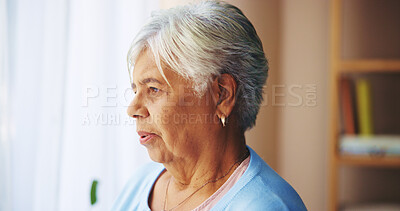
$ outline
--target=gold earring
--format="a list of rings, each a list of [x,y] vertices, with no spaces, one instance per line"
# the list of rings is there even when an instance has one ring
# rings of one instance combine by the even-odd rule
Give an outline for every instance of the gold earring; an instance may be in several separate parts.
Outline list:
[[[221,121],[224,128],[226,126],[225,121],[226,121],[225,116],[226,115],[222,115],[221,117]]]

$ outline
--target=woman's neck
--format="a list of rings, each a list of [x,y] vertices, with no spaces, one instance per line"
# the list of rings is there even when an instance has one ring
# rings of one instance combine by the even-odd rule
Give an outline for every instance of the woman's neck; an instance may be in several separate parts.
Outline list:
[[[178,189],[182,190],[190,188],[195,189],[200,187],[209,181],[212,181],[217,179],[221,181],[208,185],[210,189],[216,188],[216,189],[226,181],[232,173],[234,165],[237,165],[239,160],[247,151],[244,134],[236,131],[231,131],[234,129],[228,128],[223,128],[218,135],[211,136],[207,134],[209,140],[205,140],[199,144],[200,153],[196,156],[191,155],[183,156],[173,159],[169,162],[164,164],[168,174],[171,176],[171,185],[174,185]]]

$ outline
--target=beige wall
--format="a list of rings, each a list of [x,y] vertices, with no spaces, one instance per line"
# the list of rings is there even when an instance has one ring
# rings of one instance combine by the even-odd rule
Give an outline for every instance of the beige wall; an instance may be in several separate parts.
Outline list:
[[[328,65],[327,61],[328,31],[328,17],[329,13],[327,0],[232,0],[228,1],[241,9],[254,25],[263,43],[265,51],[270,63],[270,69],[265,96],[265,102],[260,111],[255,128],[246,134],[247,143],[291,184],[300,194],[309,210],[326,210],[326,191],[327,113],[327,87]],[[306,100],[307,84],[315,85],[317,106],[306,106]],[[162,8],[168,8],[175,5],[190,2],[190,0],[160,0]],[[299,97],[303,103],[297,107],[292,105],[299,102]],[[273,96],[281,94],[286,96]],[[282,107],[278,104],[286,104]]]
[[[327,210],[326,203],[327,183],[326,179],[327,165],[327,137],[328,107],[327,103],[328,97],[328,80],[329,71],[328,60],[329,32],[329,1],[323,0],[284,0],[282,4],[282,46],[281,61],[282,83],[289,86],[298,84],[304,86],[296,90],[302,94],[303,102],[302,106],[287,106],[282,109],[281,124],[278,141],[279,142],[278,163],[280,174],[296,188],[310,210]],[[315,84],[317,89],[317,105],[313,107],[305,104],[307,100],[306,92],[307,88],[303,87],[307,84]]]

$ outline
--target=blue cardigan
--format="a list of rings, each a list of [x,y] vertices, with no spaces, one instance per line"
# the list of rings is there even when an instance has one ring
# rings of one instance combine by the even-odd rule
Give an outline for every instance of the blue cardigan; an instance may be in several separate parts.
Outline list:
[[[211,210],[236,210],[241,211],[246,210],[250,211],[267,210],[293,210],[298,211],[306,210],[304,203],[295,190],[260,158],[249,146],[250,153],[250,162],[248,167],[242,176],[228,192]],[[133,176],[116,200],[113,206],[112,210],[125,211],[132,210],[149,211],[148,198],[154,183],[164,169],[164,165],[157,163],[150,163],[139,169]]]

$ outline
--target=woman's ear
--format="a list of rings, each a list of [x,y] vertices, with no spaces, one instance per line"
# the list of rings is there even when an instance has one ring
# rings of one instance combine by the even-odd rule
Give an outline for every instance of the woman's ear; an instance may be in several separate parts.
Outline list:
[[[217,115],[223,115],[227,118],[231,113],[234,107],[236,100],[237,88],[237,84],[234,78],[229,74],[221,74],[220,76],[215,78],[212,85],[212,94],[214,101],[216,104]]]

